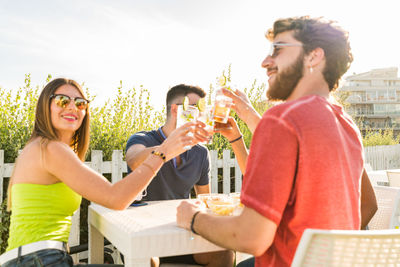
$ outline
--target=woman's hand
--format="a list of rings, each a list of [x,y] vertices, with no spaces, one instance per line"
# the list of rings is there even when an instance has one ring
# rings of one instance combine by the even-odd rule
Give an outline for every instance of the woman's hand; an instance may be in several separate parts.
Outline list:
[[[166,157],[166,161],[167,161],[179,155],[189,149],[193,146],[200,142],[208,141],[208,134],[204,127],[204,123],[200,122],[189,122],[174,130],[168,137],[159,147],[159,151],[164,153]]]

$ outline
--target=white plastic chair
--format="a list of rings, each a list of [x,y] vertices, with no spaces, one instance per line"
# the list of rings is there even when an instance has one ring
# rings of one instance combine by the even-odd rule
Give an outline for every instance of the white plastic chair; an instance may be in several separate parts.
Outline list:
[[[379,266],[400,266],[400,230],[377,230],[373,231],[351,230],[324,230],[306,229],[297,248],[291,267],[328,267]]]
[[[378,209],[377,211],[369,223],[367,227],[371,230],[396,229],[399,228],[400,224],[399,220],[400,210],[399,212],[400,206],[399,204],[400,200],[400,188],[384,186],[373,186],[375,193],[377,201]]]
[[[396,171],[386,171],[388,179],[389,185],[391,187],[400,187],[400,172]]]

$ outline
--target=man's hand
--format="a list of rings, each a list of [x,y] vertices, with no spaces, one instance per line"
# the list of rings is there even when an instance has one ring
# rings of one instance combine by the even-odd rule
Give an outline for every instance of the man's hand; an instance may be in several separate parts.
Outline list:
[[[214,132],[222,134],[222,135],[230,141],[235,139],[239,137],[241,134],[241,133],[235,120],[231,117],[229,117],[228,120],[229,121],[225,124],[224,124],[216,122],[215,121]]]
[[[204,205],[202,206],[200,201],[196,201],[195,203],[187,201],[182,201],[180,205],[177,208],[177,223],[179,227],[184,228],[190,230],[191,221],[194,214],[198,211],[205,211],[205,209]]]
[[[233,100],[233,103],[232,108],[237,114],[247,125],[252,133],[254,133],[254,131],[261,117],[253,107],[250,102],[246,94],[237,89],[236,90],[235,92],[230,91],[224,88],[222,88],[222,90],[223,94],[229,97]]]

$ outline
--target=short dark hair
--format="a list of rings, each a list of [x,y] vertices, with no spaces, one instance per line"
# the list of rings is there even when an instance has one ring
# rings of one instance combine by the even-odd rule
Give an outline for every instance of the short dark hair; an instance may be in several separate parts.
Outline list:
[[[202,98],[206,96],[206,94],[204,90],[197,86],[186,85],[184,84],[179,84],[169,89],[166,100],[167,112],[167,117],[169,117],[171,109],[171,104],[176,104],[174,101],[178,98],[183,97],[191,93],[195,93],[196,94]]]
[[[268,30],[266,37],[271,41],[280,33],[288,31],[294,31],[293,37],[302,43],[304,51],[306,55],[317,48],[323,49],[325,54],[326,64],[323,73],[324,79],[328,84],[330,92],[338,87],[339,80],[344,73],[348,70],[353,59],[351,49],[348,38],[348,33],[341,28],[333,21],[326,20],[322,18],[311,18],[307,16],[280,19],[274,22],[273,28]]]

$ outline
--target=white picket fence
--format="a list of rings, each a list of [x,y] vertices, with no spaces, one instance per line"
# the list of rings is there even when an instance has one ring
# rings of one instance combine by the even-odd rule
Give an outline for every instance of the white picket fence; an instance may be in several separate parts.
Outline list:
[[[365,158],[365,162],[369,163],[374,170],[379,170],[396,169],[400,168],[400,144],[396,145],[384,146],[370,146],[364,148]]]

